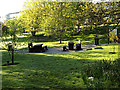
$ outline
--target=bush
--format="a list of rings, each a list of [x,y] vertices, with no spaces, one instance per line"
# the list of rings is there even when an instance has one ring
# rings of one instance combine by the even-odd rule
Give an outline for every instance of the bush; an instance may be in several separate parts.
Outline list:
[[[83,67],[83,69],[81,73],[82,73],[82,77],[84,81],[84,82],[87,86],[89,88],[120,88],[120,81],[119,83],[120,79],[120,59],[118,59],[114,61],[108,60],[106,60],[98,61],[93,64],[89,64],[87,67]]]

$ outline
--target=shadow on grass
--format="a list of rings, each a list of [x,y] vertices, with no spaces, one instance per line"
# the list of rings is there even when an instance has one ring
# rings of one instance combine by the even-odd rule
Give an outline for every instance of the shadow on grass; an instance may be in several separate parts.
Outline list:
[[[98,60],[99,57],[101,57],[101,53],[104,57],[104,53],[101,51],[94,51],[90,50],[92,51],[83,51],[75,53],[63,54],[33,54],[17,53],[15,56],[15,62],[16,62],[21,64],[10,66],[4,66],[2,67],[3,71],[2,76],[3,74],[3,88],[24,88],[22,87],[29,88],[85,88],[86,86],[83,81],[81,77],[81,72],[82,68],[89,64],[94,63],[94,61]],[[8,53],[3,53],[3,63],[4,65],[9,58],[7,57],[6,57]],[[96,54],[98,55],[95,55]]]
[[[3,66],[3,74],[2,72],[3,78],[3,88],[16,88],[18,87],[23,88],[21,87],[30,88],[48,88],[46,87],[53,88],[67,88],[65,87],[71,88],[75,87],[77,88],[81,88],[85,87],[85,86],[80,76],[81,75],[80,71],[82,67],[83,66],[89,63],[93,63],[88,59],[78,59],[72,58],[77,56],[72,55],[74,56],[72,57],[71,58],[63,57],[59,56],[59,54],[57,55],[49,55],[37,54],[39,55],[33,54],[17,54],[15,60],[15,62],[19,62],[21,64],[10,66]],[[3,55],[3,63],[7,63],[5,61],[5,59],[8,59],[5,56],[5,52]],[[64,56],[63,54],[62,56]]]
[[[2,67],[3,71],[2,73],[3,77],[3,83],[2,81],[3,87],[4,88],[24,88],[22,87],[29,88],[85,88],[86,86],[83,81],[81,77],[81,68],[88,64],[94,63],[95,59],[93,59],[93,57],[97,58],[102,56],[98,54],[103,54],[103,52],[91,51],[86,51],[84,52],[75,53],[67,54],[52,54],[54,55],[47,54],[49,55],[41,54],[33,54],[17,53],[15,57],[15,62],[17,62],[21,64],[10,66],[4,66]],[[3,53],[3,64],[9,59],[6,54],[8,53]],[[96,53],[97,53],[97,55],[93,55]]]

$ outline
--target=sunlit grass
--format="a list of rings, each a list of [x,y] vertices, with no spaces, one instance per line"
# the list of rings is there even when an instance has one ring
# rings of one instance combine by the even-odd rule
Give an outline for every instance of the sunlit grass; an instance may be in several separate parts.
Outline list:
[[[118,58],[118,45],[114,45],[116,47],[116,54],[109,54],[110,49],[113,45],[109,45],[105,46],[97,46],[100,47],[104,48],[102,49],[94,49],[86,51],[74,52],[75,53],[57,54],[38,54],[40,53],[34,54],[16,53],[15,56],[15,62],[21,63],[17,65],[5,66],[2,67],[3,71],[2,73],[3,77],[3,88],[24,88],[22,87],[29,88],[85,88],[86,86],[81,77],[81,71],[82,67],[86,66],[86,65],[94,63],[96,61],[105,59],[106,60],[114,60]],[[9,55],[8,53],[4,52],[3,55],[3,64],[5,64],[7,60],[9,60],[10,59],[8,55]]]

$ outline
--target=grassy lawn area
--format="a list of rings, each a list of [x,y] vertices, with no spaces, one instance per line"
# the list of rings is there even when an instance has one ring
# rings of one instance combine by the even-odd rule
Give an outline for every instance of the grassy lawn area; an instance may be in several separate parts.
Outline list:
[[[17,65],[5,66],[2,67],[2,82],[3,88],[86,88],[87,86],[82,77],[82,72],[81,74],[82,69],[88,65],[94,64],[95,62],[96,61],[105,59],[106,60],[110,60],[115,61],[113,60],[118,59],[118,45],[114,45],[115,47],[116,54],[110,54],[108,53],[112,51],[111,49],[113,45],[108,45],[104,46],[97,46],[100,47],[104,48],[102,49],[95,49],[86,51],[82,51],[73,53],[59,54],[39,54],[41,53],[36,54],[18,53],[15,54],[15,62],[21,63]],[[7,52],[3,52],[3,57],[2,55],[3,61],[2,63],[5,64],[7,60],[9,60],[8,54]],[[113,86],[104,86],[108,88],[111,87]],[[94,78],[96,78],[95,76]]]
[[[66,37],[62,40],[62,44],[58,44],[60,43],[59,39],[52,37],[51,38],[47,36],[43,36],[45,35],[42,33],[35,34],[37,35],[35,37],[31,37],[31,34],[29,33],[25,33],[27,34],[23,34],[23,36],[18,36],[17,44],[17,48],[18,50],[22,49],[26,49],[27,51],[28,47],[28,43],[31,42],[33,42],[33,45],[43,43],[43,46],[47,45],[49,47],[62,47],[65,43],[68,47],[68,42],[74,42],[76,45],[78,42],[78,40],[81,40],[81,44],[83,45],[94,44],[94,34],[86,35],[76,35],[70,38]],[[107,43],[107,39],[105,35],[99,35],[99,39],[100,37],[99,42],[100,43]],[[5,42],[9,43],[7,42],[11,42],[11,40],[9,36],[5,41]],[[8,48],[4,46],[4,48],[3,48],[1,43],[0,48],[1,48],[6,49]]]

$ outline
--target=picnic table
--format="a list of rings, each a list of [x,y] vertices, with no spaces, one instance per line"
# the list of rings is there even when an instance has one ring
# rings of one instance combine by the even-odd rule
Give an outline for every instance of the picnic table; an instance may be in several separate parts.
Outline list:
[[[32,43],[30,43],[28,44],[29,52],[45,52],[47,49],[48,51],[47,46],[42,47],[43,44],[37,44],[33,46]]]

